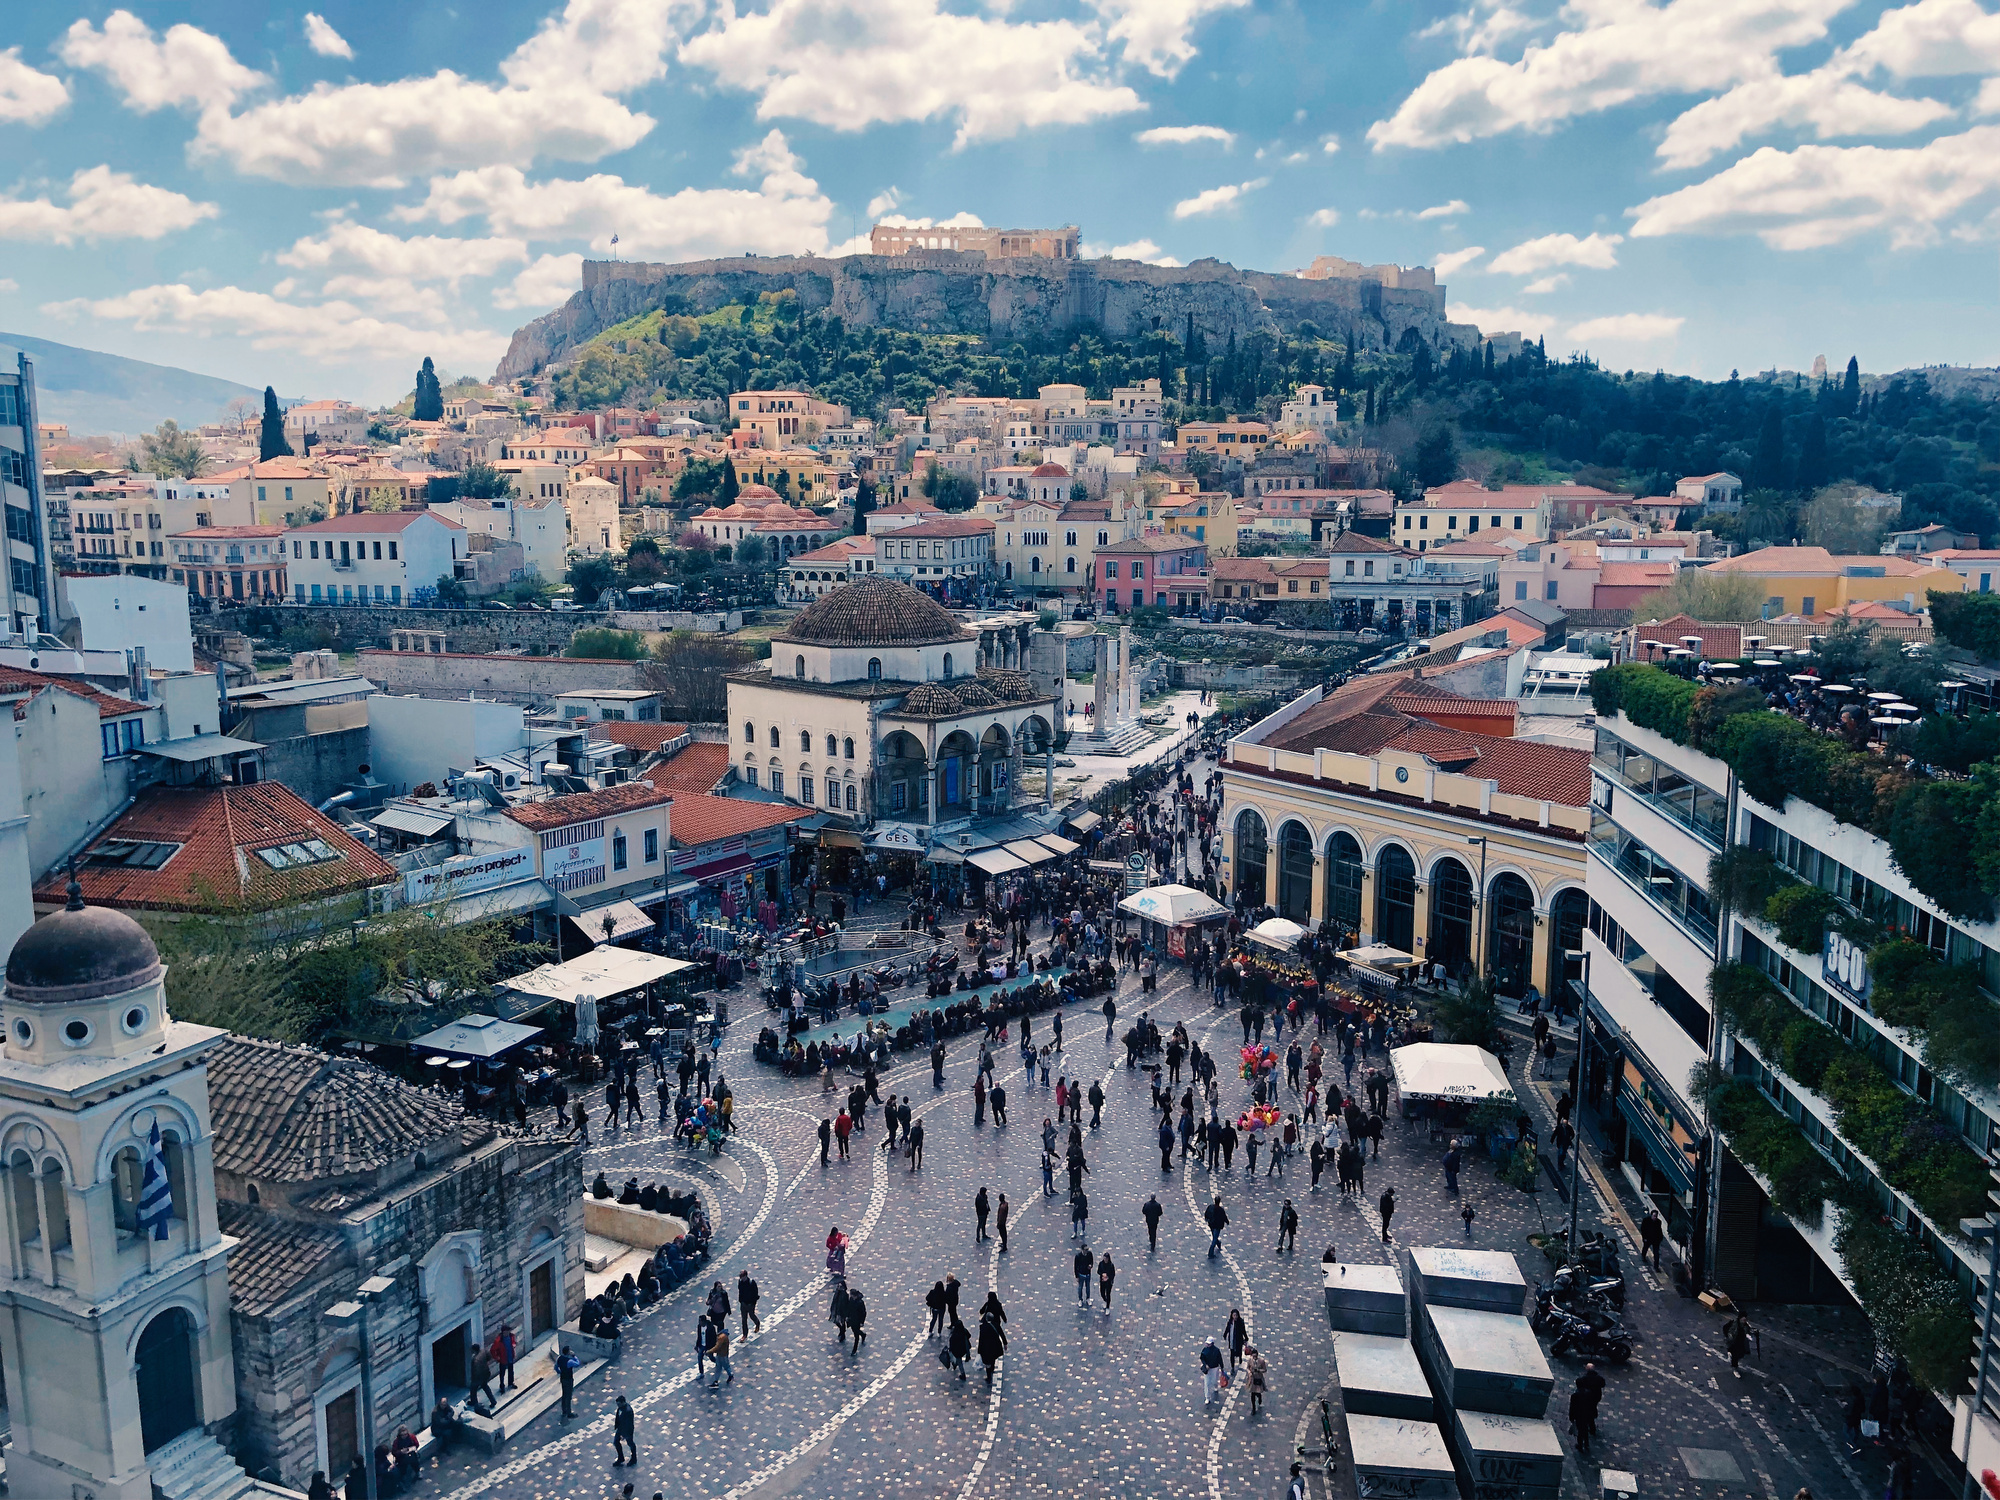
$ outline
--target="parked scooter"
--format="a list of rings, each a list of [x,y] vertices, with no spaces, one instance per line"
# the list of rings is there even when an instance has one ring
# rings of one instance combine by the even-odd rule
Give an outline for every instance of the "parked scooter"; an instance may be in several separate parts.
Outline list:
[[[1551,1307],[1545,1322],[1554,1335],[1550,1350],[1551,1356],[1562,1357],[1571,1355],[1588,1360],[1604,1359],[1614,1364],[1623,1364],[1631,1359],[1632,1347],[1622,1328],[1616,1324],[1604,1330],[1595,1329],[1586,1321],[1559,1308]]]

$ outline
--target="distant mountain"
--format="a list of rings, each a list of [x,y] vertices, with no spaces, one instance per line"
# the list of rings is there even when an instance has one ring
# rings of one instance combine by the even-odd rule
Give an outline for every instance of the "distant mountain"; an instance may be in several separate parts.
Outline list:
[[[221,419],[229,402],[240,397],[261,403],[262,391],[225,379],[0,331],[0,356],[11,369],[17,350],[33,360],[39,415],[42,422],[66,424],[73,435],[137,435],[171,418],[185,427]]]

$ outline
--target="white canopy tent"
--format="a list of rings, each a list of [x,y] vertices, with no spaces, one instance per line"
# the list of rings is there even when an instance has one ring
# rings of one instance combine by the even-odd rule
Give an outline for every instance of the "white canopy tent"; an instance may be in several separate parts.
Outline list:
[[[1468,1044],[1416,1043],[1394,1049],[1389,1056],[1401,1099],[1438,1099],[1471,1102],[1492,1098],[1514,1101],[1516,1096],[1500,1062],[1486,1050]]]
[[[1291,952],[1306,934],[1306,929],[1295,922],[1282,918],[1272,918],[1251,929],[1246,935],[1249,940],[1278,951]]]
[[[1229,909],[1201,892],[1177,883],[1145,888],[1119,901],[1119,909],[1149,920],[1172,926],[1226,917]]]

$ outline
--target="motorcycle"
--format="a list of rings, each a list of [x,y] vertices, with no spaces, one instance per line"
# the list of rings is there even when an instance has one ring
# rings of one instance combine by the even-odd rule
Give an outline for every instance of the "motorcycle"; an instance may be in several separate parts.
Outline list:
[[[1626,1283],[1622,1272],[1615,1271],[1601,1278],[1586,1273],[1581,1290],[1586,1299],[1604,1301],[1621,1310],[1625,1303]],[[1571,1303],[1577,1299],[1579,1291],[1573,1269],[1566,1265],[1556,1269],[1551,1285],[1555,1301]]]
[[[1555,1336],[1550,1348],[1551,1355],[1557,1357],[1574,1356],[1588,1360],[1604,1359],[1614,1364],[1623,1364],[1631,1359],[1632,1347],[1622,1328],[1616,1325],[1603,1330],[1596,1329],[1588,1322],[1553,1306],[1549,1311],[1547,1321]]]

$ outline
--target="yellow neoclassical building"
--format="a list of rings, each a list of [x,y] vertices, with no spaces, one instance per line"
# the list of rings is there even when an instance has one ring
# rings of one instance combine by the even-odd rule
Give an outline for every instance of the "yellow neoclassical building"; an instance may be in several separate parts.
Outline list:
[[[1365,943],[1383,943],[1455,972],[1468,964],[1493,973],[1503,994],[1521,995],[1529,983],[1550,994],[1562,950],[1578,948],[1587,911],[1584,887],[1590,770],[1587,751],[1514,739],[1516,703],[1460,697],[1408,673],[1359,678],[1330,694],[1308,693],[1233,741],[1223,767],[1222,876],[1228,891],[1310,927],[1325,921]]]

